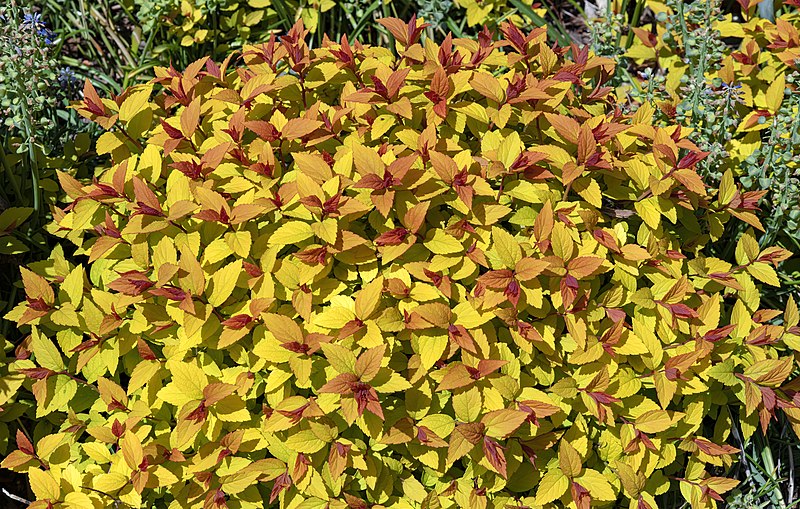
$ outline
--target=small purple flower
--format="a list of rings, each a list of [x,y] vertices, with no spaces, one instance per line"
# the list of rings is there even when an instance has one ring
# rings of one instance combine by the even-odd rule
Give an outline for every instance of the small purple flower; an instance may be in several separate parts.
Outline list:
[[[58,81],[62,88],[67,88],[76,82],[77,78],[75,74],[70,67],[64,67],[59,70]]]
[[[40,13],[26,13],[23,17],[22,26],[29,26],[37,29],[41,29],[45,27],[45,24]]]
[[[24,28],[29,28],[35,31],[36,34],[43,39],[46,45],[53,45],[57,37],[51,30],[46,27],[46,24],[43,19],[41,13],[27,13],[23,15],[22,26]]]
[[[46,28],[40,28],[37,32],[37,34],[44,39],[45,44],[49,46],[54,44],[57,37],[55,33],[50,30]]]

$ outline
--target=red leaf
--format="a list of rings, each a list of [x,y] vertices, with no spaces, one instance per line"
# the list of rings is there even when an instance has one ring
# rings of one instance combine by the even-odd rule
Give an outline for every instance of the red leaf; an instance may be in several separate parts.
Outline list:
[[[239,314],[231,317],[221,322],[222,325],[231,329],[239,330],[245,327],[255,320],[254,318],[248,315],[244,314]]]
[[[112,433],[115,437],[120,438],[124,433],[126,428],[124,424],[119,421],[120,420],[115,419],[111,429]]]
[[[35,456],[35,451],[34,447],[32,443],[24,433],[19,429],[17,429],[16,434],[16,438],[17,448],[22,452],[31,456]]]
[[[613,252],[618,253],[621,251],[616,240],[611,234],[601,229],[595,229],[592,233],[593,237],[601,244]]]
[[[350,321],[343,326],[340,330],[338,337],[338,339],[344,339],[351,336],[356,333],[363,329],[365,325],[363,321],[357,318]]]
[[[718,341],[728,336],[731,331],[736,328],[737,324],[733,324],[726,326],[715,329],[708,332],[702,338],[707,341],[714,342]]]
[[[479,361],[477,368],[480,378],[484,377],[496,371],[507,364],[508,364],[508,361],[502,360],[483,359]]]
[[[691,152],[685,156],[678,162],[677,167],[679,169],[688,168],[692,167],[699,162],[706,158],[711,152],[701,152]]]
[[[150,290],[149,293],[152,295],[164,297],[170,300],[177,301],[181,301],[185,299],[187,295],[185,291],[179,288],[173,287],[164,287],[160,288],[155,288]]]
[[[358,406],[358,412],[361,416],[365,410],[368,410],[383,420],[384,416],[377,394],[374,388],[367,384],[362,382],[356,382],[351,384],[351,389]]]
[[[357,381],[358,379],[356,375],[351,373],[343,373],[330,380],[319,389],[319,393],[325,393],[348,394],[352,393],[351,384]]]
[[[587,394],[599,404],[608,405],[612,403],[621,401],[620,399],[607,394],[602,392],[588,392]]]
[[[397,245],[402,244],[411,232],[405,228],[399,227],[385,232],[375,239],[375,244],[378,246]]]
[[[489,462],[500,474],[503,478],[507,478],[507,465],[504,453],[504,447],[500,446],[497,442],[487,436],[483,437],[483,450],[485,456]]]
[[[695,310],[684,304],[680,303],[676,304],[668,304],[666,307],[670,310],[674,317],[687,318],[698,318],[699,316]]]
[[[308,470],[309,465],[311,465],[311,462],[304,453],[299,453],[296,458],[294,467],[292,477],[296,482],[303,478],[306,474]]]
[[[572,481],[571,486],[571,494],[574,502],[575,502],[577,509],[589,509],[591,504],[591,497],[589,491],[581,485],[574,481]]]
[[[704,438],[695,438],[693,441],[696,446],[703,452],[712,456],[723,456],[738,453],[739,449],[726,444],[721,445],[715,444]]]
[[[274,502],[281,492],[287,490],[293,483],[288,471],[283,473],[276,478],[272,489],[270,495],[270,504]]]
[[[513,279],[513,271],[506,269],[501,270],[496,270],[490,271],[482,275],[477,279],[488,288],[497,289],[505,288],[510,284]]]
[[[95,339],[92,340],[84,341],[69,351],[74,352],[81,352],[89,349],[99,344],[99,340]]]
[[[28,377],[33,379],[42,380],[56,374],[56,372],[47,368],[41,367],[35,368],[23,368],[18,370],[24,374]]]

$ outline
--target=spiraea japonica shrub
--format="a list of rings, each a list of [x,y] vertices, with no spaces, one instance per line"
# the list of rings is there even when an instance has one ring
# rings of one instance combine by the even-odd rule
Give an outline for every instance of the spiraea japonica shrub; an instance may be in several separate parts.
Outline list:
[[[780,248],[760,249],[756,241],[758,192],[741,192],[728,172],[718,189],[707,189],[694,167],[704,156],[679,127],[655,127],[647,104],[625,116],[606,82],[614,64],[583,49],[550,47],[543,28],[527,34],[506,23],[499,38],[486,31],[476,40],[419,41],[423,26],[384,18],[397,43],[393,49],[330,42],[309,50],[302,24],[263,45],[246,47],[239,60],[200,60],[181,72],[160,68],[155,79],[114,98],[100,98],[88,82],[78,111],[107,128],[97,147],[112,160],[91,182],[59,175],[70,202],[55,212],[51,232],[77,248],[70,263],[62,248],[22,271],[27,299],[9,314],[29,336],[16,350],[0,403],[12,409],[26,390],[36,398],[2,466],[28,474],[39,507],[368,508],[655,507],[658,494],[677,488],[694,508],[714,507],[737,482],[724,476],[738,449],[728,443],[731,419],[738,419],[747,436],[765,429],[779,411],[800,424],[798,383],[791,380],[800,339],[797,307],[792,300],[784,313],[759,307],[759,285],[777,283],[773,267],[790,255]],[[729,220],[752,224],[729,261],[704,255]]]

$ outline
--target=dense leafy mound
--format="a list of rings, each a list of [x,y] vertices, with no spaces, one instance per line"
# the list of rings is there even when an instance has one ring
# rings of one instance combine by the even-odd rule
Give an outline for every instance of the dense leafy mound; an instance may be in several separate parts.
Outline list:
[[[658,105],[662,117],[692,129],[691,139],[711,154],[697,166],[698,171],[710,185],[715,185],[724,172],[730,169],[740,178],[744,188],[769,190],[768,198],[773,205],[762,214],[765,232],[759,240],[761,245],[780,243],[793,249],[800,247],[800,171],[800,123],[797,119],[800,105],[800,31],[800,13],[793,7],[772,22],[755,16],[757,2],[742,2],[742,14],[747,21],[733,22],[730,14],[723,16],[714,1],[677,2],[673,0],[649,0],[648,5],[664,22],[656,24],[654,34],[643,28],[634,28],[630,38],[634,43],[625,55],[641,66],[645,66],[645,79],[638,97]],[[788,264],[784,268],[782,292],[786,292],[797,278],[796,268]],[[663,77],[652,72],[652,68],[663,69]],[[737,230],[732,228],[730,239],[735,242]]]
[[[544,28],[527,35],[505,23],[499,43],[486,31],[477,39],[418,43],[422,27],[385,18],[398,50],[330,42],[310,51],[301,23],[280,40],[245,48],[241,67],[204,59],[184,70],[158,69],[156,80],[102,100],[88,82],[78,111],[107,128],[97,145],[114,160],[90,183],[59,175],[72,203],[56,212],[52,232],[75,244],[86,265],[71,266],[60,247],[47,260],[22,271],[28,299],[9,315],[31,334],[17,350],[0,404],[24,384],[36,395],[38,424],[31,438],[22,433],[3,466],[28,473],[40,507],[108,507],[117,502],[139,507],[254,507],[353,508],[602,506],[652,508],[672,481],[695,508],[712,507],[737,482],[723,477],[737,450],[727,443],[731,419],[740,419],[747,436],[768,425],[778,408],[799,423],[793,355],[800,347],[797,306],[791,301],[779,326],[778,311],[760,310],[757,283],[777,284],[773,266],[790,255],[780,248],[760,249],[751,230],[740,238],[733,263],[703,255],[732,219],[760,226],[754,212],[761,192],[740,193],[729,171],[711,194],[693,167],[705,157],[680,128],[654,128],[648,106],[627,115],[605,84],[614,63],[578,48],[548,47]]]

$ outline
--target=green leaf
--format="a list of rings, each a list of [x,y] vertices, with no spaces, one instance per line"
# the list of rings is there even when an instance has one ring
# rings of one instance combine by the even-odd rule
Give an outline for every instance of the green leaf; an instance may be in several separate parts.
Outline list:
[[[352,350],[340,344],[328,343],[321,344],[321,346],[326,358],[331,366],[339,373],[355,373],[355,368],[356,358]]]
[[[496,255],[505,268],[513,270],[522,257],[522,252],[519,244],[513,236],[504,230],[498,227],[492,227],[492,250]]]

